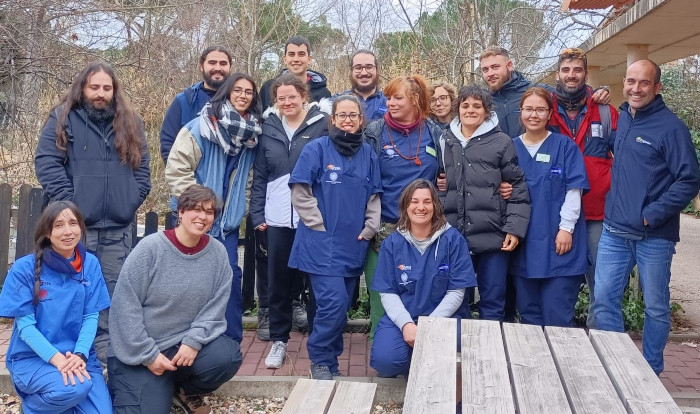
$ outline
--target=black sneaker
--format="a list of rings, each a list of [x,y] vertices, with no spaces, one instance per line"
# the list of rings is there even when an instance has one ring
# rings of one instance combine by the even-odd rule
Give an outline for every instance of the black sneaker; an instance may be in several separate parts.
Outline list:
[[[333,377],[328,366],[317,365],[312,363],[310,369],[311,378],[317,380],[333,380]]]
[[[301,301],[293,301],[292,318],[293,316],[292,325],[292,329],[297,330],[301,332],[307,332],[309,328],[306,309],[304,305]]]
[[[269,327],[270,323],[269,318],[269,308],[261,308],[258,310],[257,321],[258,319],[257,331],[257,335],[260,340],[265,341],[270,341],[270,334]]]

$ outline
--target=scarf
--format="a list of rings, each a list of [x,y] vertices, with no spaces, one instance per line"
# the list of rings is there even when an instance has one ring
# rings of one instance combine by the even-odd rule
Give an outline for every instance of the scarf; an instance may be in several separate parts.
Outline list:
[[[355,133],[350,133],[340,129],[335,126],[332,126],[329,132],[329,137],[338,152],[343,156],[350,157],[357,153],[361,147],[363,142],[362,130]]]
[[[214,114],[213,106],[209,103],[204,106],[199,116],[201,138],[205,139],[220,146],[225,153],[230,156],[236,156],[244,147],[248,148],[254,148],[257,144],[257,137],[261,132],[261,128],[258,121],[253,115],[249,115],[247,120],[240,115],[234,108],[230,101],[226,100],[222,106],[219,114]],[[226,134],[222,134],[222,129]]]
[[[45,248],[42,258],[42,264],[50,268],[59,273],[63,274],[74,275],[82,272],[82,266],[86,253],[85,247],[79,242],[75,249],[75,259],[73,260],[65,258],[56,252],[51,248]],[[77,270],[76,267],[80,267]]]
[[[387,125],[391,128],[401,133],[405,136],[408,136],[412,132],[421,124],[421,117],[419,116],[413,123],[409,124],[401,124],[395,121],[391,116],[389,112],[384,113],[384,119]]]
[[[558,103],[564,107],[566,111],[577,111],[585,105],[588,94],[588,87],[584,85],[580,90],[573,93],[566,92],[563,88],[560,82],[557,82],[556,87],[555,94],[557,98]]]

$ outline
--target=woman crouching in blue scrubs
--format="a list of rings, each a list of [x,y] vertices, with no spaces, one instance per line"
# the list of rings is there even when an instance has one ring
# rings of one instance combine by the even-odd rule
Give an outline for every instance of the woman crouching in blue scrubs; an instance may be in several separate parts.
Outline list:
[[[343,95],[334,100],[329,135],[308,143],[303,150],[289,180],[292,191],[292,202],[300,218],[288,265],[308,273],[316,301],[316,313],[313,330],[308,339],[307,347],[311,363],[311,375],[313,379],[330,380],[339,374],[338,358],[343,352],[343,330],[352,295],[362,272],[369,241],[375,234],[380,222],[381,204],[380,198],[381,186],[378,157],[370,145],[364,142],[361,129],[363,122],[362,106],[354,95]]]
[[[0,296],[0,316],[15,318],[6,363],[16,390],[22,401],[23,413],[55,413],[68,412],[91,413],[112,413],[112,405],[100,364],[93,347],[99,312],[110,307],[109,296],[98,259],[87,251],[81,242],[86,233],[83,217],[75,205],[68,201],[58,201],[48,205],[39,219],[36,232],[34,253],[18,259],[9,271]]]
[[[516,276],[516,303],[523,323],[556,326],[572,326],[575,305],[580,287],[587,269],[587,235],[584,217],[581,210],[581,196],[589,187],[582,154],[573,141],[564,135],[549,132],[545,129],[554,108],[550,95],[544,88],[535,87],[527,90],[521,98],[521,120],[526,132],[513,140],[529,188],[531,204],[531,216],[525,240],[516,252],[510,271]]]
[[[422,315],[437,317],[452,317],[462,304],[466,288],[476,286],[476,280],[470,257],[468,244],[459,231],[449,225],[445,216],[435,186],[427,180],[417,179],[407,186],[400,196],[398,230],[387,237],[381,246],[375,276],[371,288],[379,292],[385,312],[378,324],[370,356],[370,366],[375,369],[380,377],[408,376],[413,346],[416,336],[418,317]],[[466,318],[470,315],[458,315]]]

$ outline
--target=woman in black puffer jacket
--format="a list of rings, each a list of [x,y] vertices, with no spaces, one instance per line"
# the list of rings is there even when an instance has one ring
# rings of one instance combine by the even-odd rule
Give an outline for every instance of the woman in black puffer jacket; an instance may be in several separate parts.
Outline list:
[[[512,139],[500,130],[496,114],[492,110],[491,95],[485,90],[471,83],[460,90],[455,104],[457,116],[449,125],[440,144],[440,171],[446,175],[446,191],[441,191],[440,195],[449,223],[457,228],[467,238],[477,279],[480,298],[479,303],[480,318],[502,321],[504,316],[506,278],[510,254],[525,235],[530,217],[529,195],[523,172],[520,168]],[[506,201],[499,192],[499,185],[503,182],[511,183],[514,191]]]

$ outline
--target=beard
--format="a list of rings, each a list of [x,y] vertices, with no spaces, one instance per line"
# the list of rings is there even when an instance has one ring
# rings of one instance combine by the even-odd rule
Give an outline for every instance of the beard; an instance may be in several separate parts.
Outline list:
[[[99,107],[95,105],[94,101],[89,100],[84,97],[81,100],[81,104],[83,108],[86,112],[88,117],[93,123],[100,124],[110,121],[114,118],[115,114],[115,105],[114,98],[109,101],[98,101],[103,104],[105,104]]]
[[[378,76],[373,79],[373,80],[370,84],[366,85],[361,85],[357,83],[356,79],[352,78],[351,81],[352,89],[358,92],[362,93],[366,93],[374,91],[377,88],[378,84]]]
[[[204,71],[202,71],[202,76],[206,84],[212,88],[216,90],[217,89],[225,82],[228,77],[228,75],[227,74],[222,72],[223,71],[216,71],[219,73],[223,76],[221,80],[216,80],[212,78],[212,74]]]

